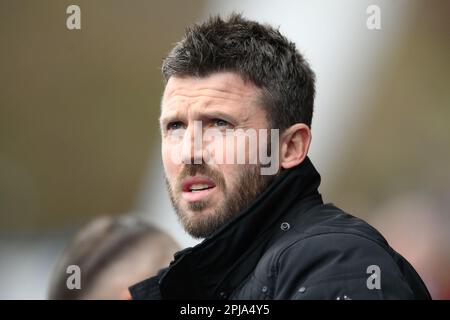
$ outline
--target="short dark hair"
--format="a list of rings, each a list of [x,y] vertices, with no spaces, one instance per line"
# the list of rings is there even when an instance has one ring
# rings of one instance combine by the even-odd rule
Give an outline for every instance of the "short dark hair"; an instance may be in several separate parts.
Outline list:
[[[234,13],[225,20],[218,16],[210,17],[206,22],[188,27],[184,37],[171,51],[163,62],[162,71],[166,82],[172,76],[191,76],[204,77],[216,72],[227,71],[235,72],[241,75],[244,80],[249,80],[262,90],[262,102],[265,108],[268,122],[272,127],[283,130],[296,123],[304,123],[311,127],[315,90],[315,75],[306,61],[296,48],[295,44],[291,42],[273,27],[245,19],[239,14]]]

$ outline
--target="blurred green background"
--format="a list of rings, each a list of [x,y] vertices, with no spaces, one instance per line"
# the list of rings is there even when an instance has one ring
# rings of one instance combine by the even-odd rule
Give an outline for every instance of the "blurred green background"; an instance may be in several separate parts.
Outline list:
[[[159,100],[163,85],[159,72],[162,59],[171,46],[183,33],[184,26],[194,21],[202,3],[197,1],[166,1],[157,3],[152,1],[76,1],[81,9],[82,29],[71,31],[66,28],[66,8],[74,1],[1,1],[0,2],[0,27],[2,47],[0,53],[0,213],[0,228],[4,231],[45,229],[72,225],[100,213],[120,213],[131,209],[143,175],[148,165],[151,145],[158,139]]]

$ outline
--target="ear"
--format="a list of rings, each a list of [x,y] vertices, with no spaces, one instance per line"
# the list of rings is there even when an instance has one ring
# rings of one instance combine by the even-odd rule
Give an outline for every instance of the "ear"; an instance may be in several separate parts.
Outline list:
[[[310,128],[306,124],[302,123],[296,123],[290,127],[285,130],[282,135],[280,141],[280,164],[283,169],[287,169],[292,168],[300,164],[304,160],[307,155],[312,137]]]

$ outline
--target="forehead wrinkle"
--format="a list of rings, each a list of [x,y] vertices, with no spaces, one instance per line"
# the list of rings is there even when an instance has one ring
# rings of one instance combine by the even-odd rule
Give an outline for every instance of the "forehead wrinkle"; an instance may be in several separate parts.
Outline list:
[[[197,88],[193,89],[189,88],[177,88],[167,93],[167,101],[176,97],[181,97],[191,99],[200,99],[204,98],[209,99],[216,99],[223,100],[240,101],[244,99],[254,100],[253,92],[245,92],[249,90],[240,90],[237,92],[230,90],[218,88],[208,88]]]
[[[241,95],[237,94],[232,94],[235,96],[230,99],[230,96],[220,95],[212,96],[210,95],[186,94],[182,93],[173,94],[164,101],[163,105],[167,113],[174,109],[178,109],[177,112],[185,112],[189,109],[199,109],[205,111],[217,108],[219,110],[226,106],[238,111],[241,115],[245,114],[245,118],[248,118],[246,107],[259,101],[253,97],[249,99],[243,99]],[[237,101],[238,105],[230,106]],[[179,105],[185,107],[180,110]],[[215,91],[213,90],[208,90],[208,92]],[[246,98],[251,96],[249,93]],[[229,92],[224,90],[220,92]]]
[[[161,100],[161,118],[185,117],[189,115],[195,117],[202,116],[202,112],[209,112],[220,111],[226,113],[231,111],[230,116],[236,119],[243,125],[249,121],[253,116],[252,107],[261,107],[261,89],[248,82],[242,82],[241,78],[226,79],[223,82],[223,76],[221,80],[205,83],[202,79],[198,80],[192,79],[180,79],[174,78],[175,81],[166,85],[166,89]]]
[[[186,100],[181,98],[180,100],[176,99],[169,102],[166,106],[166,110],[167,114],[179,114],[190,113],[195,115],[200,114],[203,112],[208,113],[208,112],[212,113],[216,112],[225,114],[231,111],[230,116],[234,117],[238,117],[242,121],[246,121],[250,118],[251,108],[254,104],[254,101],[239,101],[238,105],[230,103],[231,102],[227,99],[225,104],[217,100],[202,100]]]
[[[239,120],[239,122],[244,123],[248,122],[250,118],[250,110],[247,108],[238,108],[234,107],[227,110],[233,109],[237,111],[234,113],[228,113],[226,109],[225,111],[222,104],[218,104],[212,101],[209,101],[197,107],[194,106],[199,102],[193,102],[187,105],[183,108],[176,107],[172,108],[168,106],[165,111],[161,114],[160,121],[172,118],[185,118],[183,117],[202,118],[203,116],[207,116],[222,118],[223,116],[225,120],[232,119]],[[175,101],[171,103],[176,104]]]
[[[161,113],[160,120],[165,120],[169,118],[173,118],[190,116],[194,118],[202,116],[202,112],[207,112],[216,105],[213,101],[206,101],[192,100],[184,101],[188,99],[181,98],[179,99],[172,100],[166,104],[165,110]],[[219,108],[214,108],[213,111],[218,110],[222,110]],[[181,100],[183,104],[180,104],[180,100]]]

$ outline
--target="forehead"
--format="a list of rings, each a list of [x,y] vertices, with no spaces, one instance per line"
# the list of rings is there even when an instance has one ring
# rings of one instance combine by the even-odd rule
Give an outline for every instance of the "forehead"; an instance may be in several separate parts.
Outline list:
[[[260,95],[260,90],[254,84],[249,81],[245,81],[240,75],[230,72],[215,73],[206,77],[182,77],[172,76],[167,83],[163,96],[162,103],[162,112],[167,111],[171,109],[193,105],[199,105],[206,108],[208,105],[217,103],[225,107],[236,104],[243,106],[247,104],[258,104]]]

